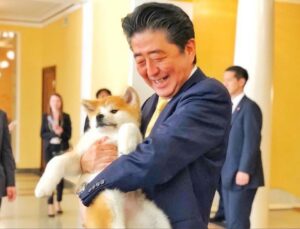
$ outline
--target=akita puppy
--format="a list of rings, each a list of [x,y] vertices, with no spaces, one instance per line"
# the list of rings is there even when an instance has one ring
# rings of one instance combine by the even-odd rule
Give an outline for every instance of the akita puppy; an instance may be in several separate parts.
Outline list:
[[[131,153],[142,140],[142,137],[139,129],[140,121],[140,107],[138,95],[134,89],[129,87],[126,91],[123,97],[115,96],[111,96],[97,100],[84,100],[83,105],[87,111],[91,127],[81,138],[73,151],[54,157],[47,165],[45,170],[36,187],[35,192],[36,197],[48,196],[51,195],[56,186],[63,177],[81,176],[76,187],[82,187],[86,183],[92,180],[98,173],[90,174],[83,174],[81,170],[80,161],[81,156],[87,151],[94,142],[104,137],[108,138],[107,142],[118,145],[118,155]],[[89,228],[171,228],[169,221],[163,212],[151,201],[146,199],[140,190],[132,192],[124,193],[117,190],[105,190],[98,195],[90,206],[85,210],[84,225]]]

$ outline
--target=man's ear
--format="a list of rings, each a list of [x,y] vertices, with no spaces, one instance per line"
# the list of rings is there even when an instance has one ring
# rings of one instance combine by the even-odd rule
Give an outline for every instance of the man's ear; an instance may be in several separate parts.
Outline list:
[[[196,39],[192,38],[188,40],[185,46],[185,51],[188,56],[190,56],[191,60],[192,59],[193,61],[196,56],[196,49],[195,40]]]
[[[91,113],[96,111],[97,105],[97,101],[95,100],[82,100],[82,104],[84,107],[86,111],[86,112]]]
[[[126,103],[139,107],[140,107],[140,103],[138,94],[137,93],[134,88],[130,87],[129,86],[126,90],[124,95],[123,96],[124,99]]]
[[[238,81],[239,85],[243,88],[245,87],[246,81],[244,78],[240,78]]]

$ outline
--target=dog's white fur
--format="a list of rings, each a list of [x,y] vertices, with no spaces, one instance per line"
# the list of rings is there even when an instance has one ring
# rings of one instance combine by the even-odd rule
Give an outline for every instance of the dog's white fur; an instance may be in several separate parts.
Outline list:
[[[59,156],[54,157],[47,165],[44,173],[37,185],[35,191],[36,197],[48,196],[51,195],[56,186],[63,177],[80,176],[78,187],[87,182],[91,181],[98,173],[90,174],[82,174],[80,163],[80,158],[90,147],[94,142],[104,137],[108,137],[108,142],[112,143],[117,145],[119,154],[127,154],[133,151],[142,140],[141,134],[139,130],[139,121],[128,112],[121,109],[116,113],[112,115],[110,104],[106,104],[96,112],[103,114],[105,122],[113,125],[111,126],[97,127],[96,115],[90,117],[90,124],[91,128],[82,136],[72,152],[68,152]],[[111,228],[171,228],[169,221],[163,212],[152,202],[146,199],[143,194],[139,191],[124,193],[117,190],[106,190],[101,193],[104,197],[106,203],[111,209],[113,217]],[[132,88],[128,88],[124,96],[124,100],[131,106],[137,106],[139,110],[139,100],[136,92]],[[86,108],[89,109],[87,101]]]

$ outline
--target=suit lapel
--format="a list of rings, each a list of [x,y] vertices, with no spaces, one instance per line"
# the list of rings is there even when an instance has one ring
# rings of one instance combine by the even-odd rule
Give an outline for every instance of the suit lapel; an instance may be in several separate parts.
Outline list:
[[[154,112],[155,111],[158,100],[158,96],[155,94],[154,94],[147,100],[142,108],[142,114],[141,131],[143,135],[144,135],[146,131],[148,125]]]
[[[168,103],[157,119],[155,124],[152,129],[156,129],[157,126],[164,120],[173,112],[174,108],[174,104],[176,104],[182,93],[187,90],[195,84],[205,79],[206,77],[202,71],[198,68],[197,69],[194,73],[184,84],[178,92]],[[156,107],[158,101],[158,97],[156,94],[149,98],[150,99],[148,100],[143,108],[143,119],[141,129],[142,133],[144,134],[146,130],[148,124],[156,108]]]
[[[235,109],[232,115],[231,124],[231,126],[241,112],[244,104],[246,102],[247,98],[248,97],[244,96]]]

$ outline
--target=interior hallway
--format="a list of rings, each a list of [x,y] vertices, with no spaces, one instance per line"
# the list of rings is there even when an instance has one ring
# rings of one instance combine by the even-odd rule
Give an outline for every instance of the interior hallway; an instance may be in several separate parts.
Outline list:
[[[33,195],[33,191],[38,179],[38,175],[27,173],[25,174],[21,173],[17,173],[16,179],[17,189],[17,199],[11,203],[6,200],[6,198],[3,199],[2,207],[0,213],[0,228],[82,228],[79,216],[79,205],[77,197],[73,194],[73,190],[70,188],[65,188],[62,204],[62,206],[64,213],[53,218],[48,218],[47,213],[47,208],[46,199],[36,199]],[[286,228],[293,229],[300,228],[300,211],[292,210],[277,210],[275,211],[270,211],[269,218],[269,228]],[[221,229],[222,227],[211,224],[209,228]]]

